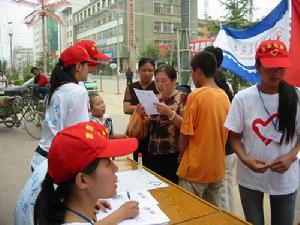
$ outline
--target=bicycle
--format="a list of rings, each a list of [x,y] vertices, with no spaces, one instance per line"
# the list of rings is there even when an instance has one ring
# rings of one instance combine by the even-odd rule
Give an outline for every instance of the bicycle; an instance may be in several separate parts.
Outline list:
[[[41,139],[42,135],[42,124],[44,120],[45,116],[45,100],[41,100],[37,103],[35,103],[34,107],[31,108],[32,110],[26,114],[23,124],[26,131],[29,135],[30,136],[36,139]]]

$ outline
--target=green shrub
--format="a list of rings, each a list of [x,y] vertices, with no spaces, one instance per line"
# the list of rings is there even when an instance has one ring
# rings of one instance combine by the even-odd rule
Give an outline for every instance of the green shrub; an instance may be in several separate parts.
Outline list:
[[[14,85],[22,85],[24,82],[24,80],[15,80],[13,81]]]

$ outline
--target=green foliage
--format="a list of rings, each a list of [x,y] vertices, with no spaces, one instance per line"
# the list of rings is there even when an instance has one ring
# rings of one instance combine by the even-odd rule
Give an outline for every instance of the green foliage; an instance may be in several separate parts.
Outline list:
[[[51,73],[55,66],[58,60],[58,57],[54,57],[54,58],[48,55],[47,62],[47,70],[46,74],[51,74]],[[40,53],[37,59],[36,63],[35,67],[36,65],[42,72],[43,68],[43,55],[44,54]]]
[[[7,70],[7,60],[3,59],[0,59],[0,72],[6,74]]]
[[[225,1],[219,0],[224,6],[227,13],[226,15],[222,17],[222,19],[226,24],[226,25],[236,29],[243,29],[253,25],[254,23],[249,20],[252,16],[253,10],[253,4],[254,0],[227,0]]]
[[[157,46],[153,44],[149,44],[151,45],[147,45],[144,49],[142,49],[140,53],[139,58],[140,59],[144,57],[148,57],[156,61],[157,59],[158,61],[159,55],[159,50],[158,46]]]
[[[32,65],[27,64],[24,68],[23,71],[23,75],[22,73],[23,77],[24,82],[25,82],[34,76],[33,75],[31,72]]]
[[[24,82],[24,80],[14,80],[13,83],[15,85],[22,85]]]

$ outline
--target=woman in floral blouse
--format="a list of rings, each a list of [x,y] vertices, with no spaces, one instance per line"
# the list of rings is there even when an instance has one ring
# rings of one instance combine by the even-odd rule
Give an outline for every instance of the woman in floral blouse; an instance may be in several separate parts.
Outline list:
[[[178,179],[176,173],[178,166],[178,158],[179,154],[178,145],[178,140],[184,109],[185,101],[186,103],[187,94],[175,89],[177,77],[175,69],[169,65],[165,64],[158,67],[155,71],[155,86],[159,93],[158,97],[159,101],[156,105],[159,115],[153,115],[149,117],[149,126],[150,138],[148,150],[150,154],[150,163],[149,167],[155,172],[175,183],[177,183]]]

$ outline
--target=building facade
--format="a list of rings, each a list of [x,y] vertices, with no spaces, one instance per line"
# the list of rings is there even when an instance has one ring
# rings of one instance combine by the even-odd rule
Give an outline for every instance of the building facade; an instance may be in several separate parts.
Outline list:
[[[22,75],[23,73],[23,71],[26,66],[30,66],[34,65],[33,58],[33,49],[31,48],[25,48],[20,46],[16,46],[14,49],[13,54],[15,61],[15,68],[18,74]]]
[[[57,22],[52,19],[48,17],[45,17],[45,23],[46,39],[47,51],[50,56],[54,56],[57,54],[58,48],[58,27]],[[42,31],[42,22],[40,19],[35,25],[33,31],[34,36],[33,37],[33,45],[34,57],[34,61],[36,61],[42,57],[43,52]]]
[[[180,0],[127,0],[94,0],[73,14],[74,27],[73,32],[74,41],[85,39],[90,39],[95,40],[99,49],[105,53],[110,55],[113,60],[119,65],[119,70],[122,71],[129,66],[136,69],[136,64],[139,54],[147,45],[152,44],[158,45],[171,43],[175,34],[175,29],[180,27],[181,21]]]

